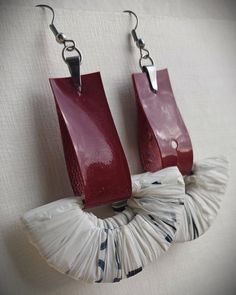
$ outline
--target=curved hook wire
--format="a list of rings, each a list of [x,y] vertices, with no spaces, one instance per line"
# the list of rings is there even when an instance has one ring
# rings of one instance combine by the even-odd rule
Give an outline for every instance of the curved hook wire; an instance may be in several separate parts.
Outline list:
[[[47,8],[52,12],[52,19],[50,24],[49,27],[53,33],[57,42],[64,45],[64,47],[62,51],[62,57],[64,61],[68,65],[72,78],[77,89],[81,92],[81,84],[80,69],[80,65],[82,61],[82,55],[81,53],[75,45],[75,41],[71,39],[67,39],[67,38],[64,33],[58,32],[54,24],[55,14],[54,10],[51,6],[43,4],[38,4],[40,5],[36,5],[36,7]],[[67,52],[71,52],[74,51],[77,53],[77,56],[66,57],[65,54]]]
[[[39,4],[39,5],[34,6],[37,7],[47,8],[51,11],[53,16],[52,15],[51,25],[53,25],[55,17],[55,13],[53,8],[51,6],[43,4]]]
[[[52,12],[52,18],[51,22],[49,26],[55,37],[56,41],[60,44],[64,44],[63,55],[63,59],[65,60],[64,52],[67,51],[71,52],[71,51],[75,50],[77,53],[79,52],[80,63],[82,59],[82,56],[78,49],[75,46],[75,42],[71,39],[67,39],[67,38],[64,33],[58,32],[54,24],[55,14],[54,10],[51,6],[43,4],[38,4],[40,5],[36,5],[36,7],[47,8]]]
[[[122,12],[131,14],[135,17],[136,21],[136,24],[133,30],[136,30],[138,26],[139,22],[138,16],[132,11],[130,10],[125,10]]]
[[[55,37],[57,42],[61,44],[64,44],[65,47],[67,47],[67,51],[73,51],[75,47],[75,42],[73,40],[69,39],[67,39],[66,35],[64,33],[58,32],[58,31],[54,24],[55,14],[54,10],[51,6],[43,4],[38,4],[40,5],[36,5],[36,7],[47,8],[52,12],[52,18],[51,22],[49,26]],[[71,43],[72,43],[72,45],[68,45]]]
[[[135,25],[134,29],[131,30],[131,34],[136,45],[138,47],[140,52],[139,65],[142,71],[147,73],[148,78],[151,86],[151,90],[155,92],[158,90],[158,87],[156,75],[156,71],[153,60],[150,56],[149,50],[148,50],[144,47],[146,46],[142,38],[139,38],[137,35],[136,30],[138,26],[139,22],[138,16],[132,11],[130,10],[125,10],[122,12],[131,14],[135,17],[136,21],[136,25]],[[149,64],[148,66],[147,64],[147,60]],[[145,63],[147,65],[144,65],[144,61]]]
[[[66,37],[63,33],[59,33],[57,29],[54,24],[55,14],[54,10],[51,6],[43,4],[38,4],[40,5],[36,5],[36,7],[44,8],[48,8],[52,13],[52,19],[50,24],[49,25],[49,26],[55,37],[57,42],[60,43],[64,43],[66,41]]]

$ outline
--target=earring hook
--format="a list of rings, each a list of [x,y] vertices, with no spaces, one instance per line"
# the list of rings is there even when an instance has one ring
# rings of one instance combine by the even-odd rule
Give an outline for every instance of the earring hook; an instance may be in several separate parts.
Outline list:
[[[59,33],[54,24],[55,14],[54,10],[51,6],[43,4],[38,4],[40,5],[36,5],[36,7],[47,8],[52,12],[52,19],[50,24],[49,27],[53,33],[55,37],[57,42],[61,44],[65,44],[66,40],[68,43],[68,41],[72,43],[72,47],[76,46],[75,45],[75,42],[72,40],[67,40],[67,39],[64,33]]]
[[[138,17],[133,11],[129,10],[124,10],[123,13],[128,13],[134,16],[136,20],[136,24],[134,28],[134,29],[131,30],[131,34],[136,45],[139,49],[140,53],[139,65],[142,71],[147,73],[150,83],[152,91],[156,92],[158,90],[158,86],[156,76],[156,69],[154,65],[153,59],[150,56],[149,50],[145,48],[145,44],[142,38],[138,38],[136,31],[137,27],[138,27],[139,21]],[[149,60],[150,65],[143,65],[144,61],[145,63]]]
[[[36,7],[47,8],[52,12],[52,18],[51,22],[49,26],[55,37],[56,41],[60,44],[64,44],[64,48],[62,52],[62,56],[64,61],[65,61],[65,54],[64,56],[65,51],[69,51],[70,52],[74,50],[78,53],[80,60],[81,63],[82,59],[82,55],[79,50],[75,47],[75,43],[74,40],[70,39],[67,39],[66,35],[65,34],[61,32],[59,33],[54,24],[55,14],[54,10],[51,6],[44,4],[38,4],[40,5],[36,5]]]
[[[64,47],[62,51],[62,57],[64,61],[68,66],[72,77],[77,88],[81,91],[81,84],[80,69],[80,65],[82,61],[82,55],[75,45],[75,41],[71,39],[67,39],[67,38],[64,33],[59,33],[54,24],[55,14],[54,10],[51,6],[43,4],[38,4],[40,5],[36,5],[36,7],[46,8],[50,10],[52,13],[52,19],[50,24],[49,27],[53,33],[57,42],[64,45]],[[71,52],[74,51],[78,54],[76,56],[66,57],[65,58],[65,53],[67,52]]]
[[[134,29],[131,30],[131,34],[137,47],[139,48],[140,52],[140,57],[139,64],[142,71],[143,69],[143,68],[142,64],[143,60],[149,60],[152,66],[154,65],[154,63],[151,57],[150,58],[149,50],[148,50],[144,47],[146,46],[142,38],[138,38],[136,31],[137,28],[139,23],[138,17],[133,11],[129,10],[125,10],[124,13],[129,13],[133,15],[136,19],[136,24],[134,28]]]
[[[51,6],[44,4],[40,4],[35,6],[36,7],[49,8],[47,9],[51,10],[53,17],[52,15],[51,25],[53,25],[55,17],[55,13],[53,8]]]
[[[134,41],[139,49],[143,49],[145,46],[145,44],[143,40],[141,39],[143,38],[138,38],[136,31],[137,28],[139,23],[138,17],[133,11],[129,10],[126,10],[122,12],[127,13],[128,13],[134,16],[136,20],[136,24],[134,28],[134,29],[131,30],[131,34],[133,38]]]
[[[133,30],[136,30],[138,26],[139,22],[138,16],[132,11],[130,10],[125,10],[122,12],[131,14],[135,17],[136,21],[136,24]]]

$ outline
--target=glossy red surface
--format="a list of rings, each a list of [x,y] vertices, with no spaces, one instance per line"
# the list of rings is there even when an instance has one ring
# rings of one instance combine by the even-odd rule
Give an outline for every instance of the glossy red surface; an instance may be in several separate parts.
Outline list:
[[[127,199],[131,196],[131,180],[128,166],[111,114],[107,101],[101,79],[100,73],[91,73],[93,74],[82,75],[82,94],[79,94],[74,86],[71,78],[64,78],[50,79],[51,87],[53,91],[56,103],[62,138],[64,151],[68,172],[75,195],[85,194],[85,207],[92,207],[109,203],[116,201]]]
[[[146,73],[141,73],[133,74],[133,81],[136,94],[136,98],[138,109],[138,125],[140,154],[143,164],[145,170],[153,172],[170,166],[178,166],[182,174],[186,175],[191,173],[193,162],[193,154],[191,140],[179,110],[176,103],[170,82],[167,69],[157,71],[157,78],[159,90],[155,93],[151,91],[148,79]]]

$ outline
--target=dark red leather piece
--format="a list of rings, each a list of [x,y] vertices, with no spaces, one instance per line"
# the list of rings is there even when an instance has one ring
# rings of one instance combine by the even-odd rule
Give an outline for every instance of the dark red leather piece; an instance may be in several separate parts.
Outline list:
[[[106,98],[101,78],[100,73],[91,73],[93,74],[82,75],[82,94],[78,93],[71,78],[64,78],[50,79],[51,87],[53,91],[56,103],[59,120],[64,151],[67,167],[73,190],[76,195],[85,194],[85,207],[92,207],[109,203],[116,201],[127,199],[131,196],[131,180],[128,165],[111,114]]]
[[[158,90],[157,93],[151,91],[148,79],[146,73],[139,73],[133,74],[133,82],[136,94],[136,98],[138,110],[138,123],[139,141],[140,153],[143,164],[145,170],[153,172],[171,166],[178,166],[178,167],[183,175],[187,175],[191,173],[193,162],[193,154],[191,140],[176,103],[170,82],[167,69],[157,71]]]

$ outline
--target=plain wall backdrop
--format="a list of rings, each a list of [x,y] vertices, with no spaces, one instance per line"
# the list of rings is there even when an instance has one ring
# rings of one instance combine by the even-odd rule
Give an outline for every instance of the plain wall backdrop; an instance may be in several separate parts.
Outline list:
[[[232,295],[236,293],[236,224],[235,220],[236,212],[235,198],[236,194],[236,56],[236,2],[219,0],[163,0],[77,1],[73,0],[51,1],[8,0],[0,2],[0,186],[0,295],[7,295],[61,295],[93,295],[103,294],[126,295],[130,294],[167,295]],[[131,77],[131,73],[139,71],[138,62],[138,51],[129,35],[134,23],[129,15],[121,13],[125,9],[131,9],[139,15],[140,21],[138,33],[144,40],[158,68],[168,68],[176,99],[192,139],[194,150],[195,160],[212,155],[223,154],[227,156],[230,162],[230,182],[218,216],[210,230],[202,237],[192,242],[175,245],[156,262],[146,267],[140,274],[117,284],[101,284],[89,285],[80,281],[74,281],[50,268],[41,258],[38,253],[28,242],[19,222],[20,215],[32,208],[72,194],[65,165],[53,96],[47,78],[68,76],[68,70],[61,58],[61,46],[57,44],[48,26],[51,19],[51,12],[34,8],[34,4],[48,4],[54,7],[56,13],[55,26],[69,37],[73,38],[83,53],[82,73],[101,71],[103,82],[108,100],[132,173],[142,172],[137,145],[137,137],[136,114]],[[98,209],[98,214],[106,215],[111,213],[109,208]]]

